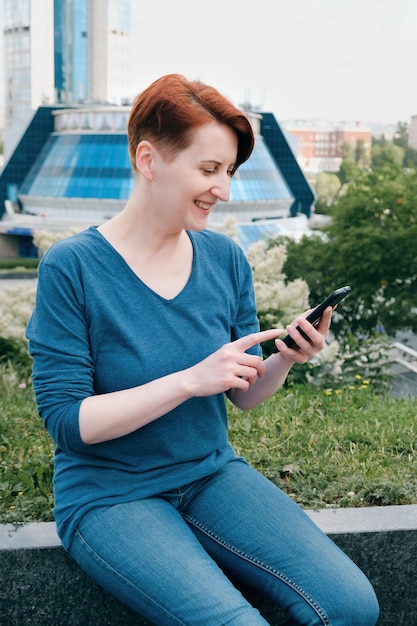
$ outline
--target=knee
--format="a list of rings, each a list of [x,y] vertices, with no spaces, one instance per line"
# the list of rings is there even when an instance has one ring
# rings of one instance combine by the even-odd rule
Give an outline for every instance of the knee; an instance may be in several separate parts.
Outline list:
[[[378,600],[373,588],[367,579],[365,579],[355,593],[348,594],[340,599],[338,617],[330,618],[329,624],[332,626],[359,626],[375,626],[378,620],[380,610]]]
[[[362,626],[375,626],[378,620],[380,612],[379,603],[375,592],[370,583],[369,582],[369,587],[368,592],[362,602],[362,614],[359,618],[358,625]]]

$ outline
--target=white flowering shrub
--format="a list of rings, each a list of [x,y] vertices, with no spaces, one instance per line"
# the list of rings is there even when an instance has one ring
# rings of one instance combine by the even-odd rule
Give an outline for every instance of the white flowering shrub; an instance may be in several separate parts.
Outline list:
[[[301,313],[310,307],[309,300],[309,289],[307,283],[301,279],[286,282],[286,277],[282,270],[287,257],[286,245],[281,243],[272,246],[262,241],[258,241],[249,248],[247,256],[252,269],[258,313],[262,329],[278,327],[284,328],[290,323]],[[336,341],[332,341],[307,366],[295,367],[295,377],[298,382],[309,382],[322,380],[325,374],[326,380],[339,377],[340,371],[338,363],[339,351],[339,345]]]
[[[247,253],[247,257],[252,269],[258,313],[262,328],[285,326],[308,307],[309,288],[306,282],[302,279],[286,282],[286,277],[282,270],[287,257],[286,246],[283,244],[270,247],[269,242],[259,241],[251,245]],[[229,215],[220,223],[213,224],[213,229],[226,234],[234,240],[238,240],[238,224],[235,216]]]
[[[0,292],[0,337],[5,339],[20,340],[25,340],[25,329],[33,309],[35,300],[36,287],[29,287],[25,283],[23,287],[6,288]],[[76,228],[65,232],[53,233],[41,230],[36,231],[34,235],[34,243],[39,249],[44,254],[52,244],[77,232]]]
[[[33,308],[35,299],[36,288],[24,287],[26,288],[6,288],[0,292],[0,362],[13,364],[16,367],[29,367],[30,361],[25,338],[25,329]]]
[[[11,362],[15,367],[28,366],[30,362],[25,335],[25,330],[35,303],[36,287],[27,286],[27,283],[22,283],[21,287],[6,288],[0,291],[0,362]],[[78,229],[72,229],[66,232],[53,233],[40,230],[34,233],[34,243],[39,249],[41,254],[45,253],[52,244],[75,233]]]
[[[69,236],[81,231],[79,230],[81,229],[73,228],[67,231],[57,232],[52,232],[44,230],[35,230],[33,237],[33,241],[34,245],[39,249],[40,255],[45,254],[48,249],[56,242]]]
[[[281,244],[270,247],[263,241],[258,241],[249,248],[247,257],[252,269],[258,313],[263,328],[274,327],[284,327],[291,322],[298,315],[309,307],[308,299],[309,291],[307,283],[302,279],[286,282],[286,278],[282,271],[287,256],[285,244]]]
[[[227,235],[234,240],[237,241],[238,237],[238,223],[235,217],[231,215],[225,217],[222,223],[216,223],[212,225],[213,230],[223,233]]]
[[[34,306],[36,290],[36,287],[26,287],[6,288],[0,292],[0,337],[25,340],[25,329]]]

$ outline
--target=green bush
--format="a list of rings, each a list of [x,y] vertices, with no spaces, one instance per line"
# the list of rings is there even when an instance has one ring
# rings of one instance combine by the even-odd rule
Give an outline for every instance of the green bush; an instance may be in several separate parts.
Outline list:
[[[13,259],[0,259],[0,271],[11,270],[21,271],[22,269],[29,270],[37,270],[39,263],[40,259],[36,258],[15,258]]]
[[[31,366],[32,361],[27,349],[27,345],[26,342],[20,339],[11,337],[7,338],[0,336],[0,364],[4,364],[8,363],[13,367],[19,369],[28,370]]]

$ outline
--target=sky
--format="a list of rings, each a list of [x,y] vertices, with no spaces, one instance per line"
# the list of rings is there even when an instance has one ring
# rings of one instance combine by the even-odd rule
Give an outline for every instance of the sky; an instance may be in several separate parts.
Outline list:
[[[412,115],[417,114],[417,0],[212,0],[203,3],[196,0],[133,0],[134,9],[132,57],[134,93],[138,93],[155,79],[164,74],[178,72],[190,79],[199,79],[216,87],[237,105],[247,102],[256,108],[273,113],[279,121],[293,119],[397,124],[398,120],[410,123]]]
[[[177,71],[192,79],[197,78],[216,87],[237,105],[247,101],[264,111],[273,112],[279,120],[297,119],[396,123],[400,121],[410,122],[412,115],[417,114],[417,0],[213,0],[203,3],[191,0],[141,2],[133,0],[138,15],[133,52],[137,93],[160,75]]]

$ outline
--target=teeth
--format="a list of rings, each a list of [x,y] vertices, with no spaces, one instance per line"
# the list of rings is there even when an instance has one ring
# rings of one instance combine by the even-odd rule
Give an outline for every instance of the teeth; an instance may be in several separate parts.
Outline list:
[[[211,205],[209,204],[204,203],[199,201],[196,201],[197,206],[205,210],[209,210]]]

